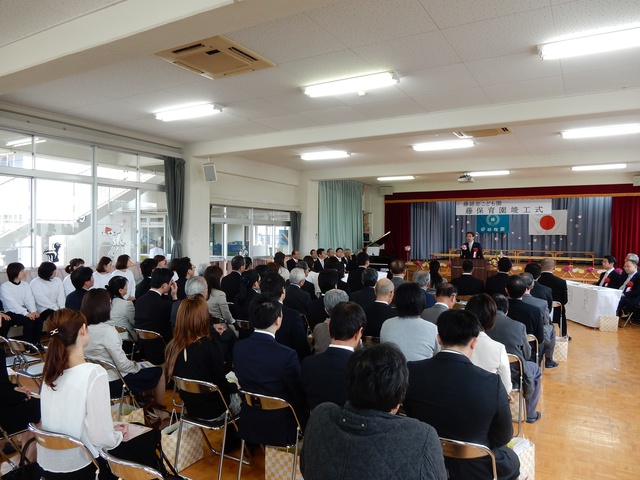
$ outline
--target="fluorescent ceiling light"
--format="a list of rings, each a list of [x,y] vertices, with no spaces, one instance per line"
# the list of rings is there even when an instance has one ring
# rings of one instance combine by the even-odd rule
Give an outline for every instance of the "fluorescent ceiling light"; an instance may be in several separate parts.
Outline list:
[[[610,136],[640,133],[640,124],[624,124],[620,125],[616,125],[597,127],[581,128],[568,130],[561,132],[561,136],[565,139],[577,139]]]
[[[394,181],[411,180],[415,179],[415,177],[411,175],[407,176],[399,176],[379,177],[376,179],[379,181]]]
[[[627,164],[609,164],[607,165],[594,165],[576,166],[572,167],[572,171],[587,171],[602,170],[619,169],[623,169],[627,167]]]
[[[487,171],[469,172],[469,173],[472,177],[493,176],[498,176],[511,174],[509,170],[498,170],[496,171]]]
[[[350,157],[351,154],[345,151],[323,151],[319,152],[313,152],[302,154],[301,157],[302,160],[310,161],[319,160],[328,160],[345,158]]]
[[[633,29],[620,30],[616,31],[557,41],[539,46],[539,53],[543,60],[567,58],[630,48],[636,47],[640,46],[640,28],[631,28]]]
[[[358,93],[360,96],[370,90],[393,85],[400,82],[394,72],[383,72],[374,74],[334,81],[302,87],[303,92],[310,97],[314,98],[317,97],[337,95],[347,93]]]
[[[465,139],[460,140],[440,141],[436,142],[432,142],[416,144],[412,146],[415,151],[431,151],[446,150],[464,148],[469,148],[474,146],[475,144],[473,140]]]
[[[18,139],[10,141],[5,144],[8,147],[18,147],[22,146],[31,145],[32,141],[32,137],[23,137]],[[35,137],[35,139],[34,143],[42,143],[47,141],[38,137]]]
[[[212,104],[199,104],[197,105],[184,106],[178,108],[165,110],[155,113],[156,119],[163,121],[171,121],[195,118],[211,115],[222,112],[222,107]]]

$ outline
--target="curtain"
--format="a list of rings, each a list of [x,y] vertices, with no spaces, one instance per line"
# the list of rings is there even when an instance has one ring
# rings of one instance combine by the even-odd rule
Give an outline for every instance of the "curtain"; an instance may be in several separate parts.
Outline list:
[[[407,255],[403,247],[412,245],[411,238],[411,231],[412,221],[410,203],[385,203],[385,232],[391,232],[390,238],[385,244],[385,255],[394,258],[398,258],[406,260]],[[410,252],[412,258],[416,258],[413,251]]]
[[[638,253],[640,240],[640,197],[635,196],[633,197],[614,197],[612,201],[611,230],[611,253],[619,262],[618,267],[622,267],[622,261],[628,253]]]
[[[293,250],[300,250],[301,220],[301,212],[295,211],[291,211],[290,213],[291,245],[291,251],[293,254]]]
[[[348,180],[340,180],[336,181],[319,181],[319,209],[318,246],[325,249],[340,246],[356,251],[363,246],[363,219],[362,196],[362,183]]]
[[[171,258],[180,258],[182,255],[181,238],[183,222],[184,200],[185,166],[185,160],[172,157],[165,157],[165,177],[166,199],[170,234],[172,238]]]

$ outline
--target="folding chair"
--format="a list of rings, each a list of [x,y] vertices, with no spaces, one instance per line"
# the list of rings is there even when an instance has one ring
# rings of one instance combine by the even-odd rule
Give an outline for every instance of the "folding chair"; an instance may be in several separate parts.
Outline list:
[[[164,359],[164,347],[166,347],[166,343],[162,335],[154,331],[147,330],[135,328],[134,330],[138,336],[138,342],[139,348],[144,358],[148,356],[145,352],[145,344],[159,343],[161,342],[163,346],[162,349],[162,359]],[[157,361],[161,360],[158,357]],[[145,358],[148,360],[150,358]]]
[[[34,433],[36,441],[41,447],[52,450],[63,450],[79,448],[86,454],[88,459],[95,465],[97,473],[100,471],[98,461],[93,456],[91,452],[82,441],[69,435],[52,432],[38,428],[31,422],[27,428]]]
[[[523,364],[521,360],[517,355],[511,354],[507,354],[510,364],[517,364],[519,376],[518,388],[512,388],[512,394],[517,393],[518,405],[517,421],[518,427],[516,436],[520,435],[523,416],[523,412],[525,411],[525,403],[523,385]]]
[[[2,337],[4,342],[8,345],[10,350],[14,356],[13,368],[18,376],[31,379],[37,384],[39,389],[41,389],[41,379],[43,374],[44,364],[44,357],[34,345],[28,342],[11,338],[6,338]]]
[[[174,406],[181,409],[177,441],[176,445],[175,464],[177,469],[183,426],[185,423],[199,427],[211,452],[220,456],[220,460],[218,472],[218,480],[222,478],[223,459],[226,457],[237,461],[238,459],[232,456],[224,454],[226,439],[226,432],[230,421],[237,432],[237,422],[239,415],[233,415],[222,393],[216,385],[209,382],[174,376],[174,390],[172,400]],[[223,419],[204,419],[191,416],[185,410],[184,400],[180,403],[176,403],[176,393],[185,392],[195,394],[218,394],[226,409]],[[212,446],[204,430],[205,429],[217,431],[222,430],[223,438],[220,452],[216,451]]]
[[[163,480],[164,478],[162,474],[156,470],[144,465],[115,457],[104,450],[101,449],[100,456],[106,460],[112,473],[119,478],[127,480],[145,480],[158,479]]]
[[[640,308],[635,308],[631,314],[626,317],[626,320],[622,327],[623,328],[627,326],[627,324],[630,324],[637,327],[639,326],[631,320],[635,317],[640,317]]]
[[[561,302],[557,301],[553,301],[552,304],[552,308],[551,317],[553,321],[554,313],[555,309],[558,308],[560,313],[559,317],[559,321],[558,325],[559,329],[557,336],[560,337],[562,336],[563,314],[563,306]]]
[[[0,425],[0,440],[3,444],[8,441],[18,454],[22,454],[22,449],[15,440],[14,437],[20,435],[27,430],[24,430],[10,434]],[[0,445],[0,456],[10,465],[12,469],[19,468],[2,449]]]
[[[134,340],[133,341],[133,336],[129,330],[124,327],[118,325],[114,325],[114,327],[119,334],[127,333],[129,339],[130,337],[131,339],[131,345],[132,343],[131,352],[128,352],[130,353],[125,352],[127,357],[131,360],[132,360],[136,352],[136,344]],[[130,340],[126,340],[127,343]]]
[[[304,320],[306,329],[307,339],[308,342],[310,347],[313,347],[314,343],[313,331],[310,325],[308,318],[305,314],[300,314],[302,319]]]
[[[487,457],[491,458],[492,468],[492,479],[497,480],[497,468],[494,454],[488,447],[478,444],[439,437],[442,448],[444,457],[451,459],[464,459],[462,460],[477,459]]]
[[[527,342],[536,344],[535,345],[535,362],[540,366],[541,372],[544,368],[544,362],[542,362],[542,355],[540,355],[539,343],[537,337],[534,336],[536,335],[531,334],[527,334]]]
[[[121,393],[119,397],[111,397],[111,403],[118,402],[119,408],[118,418],[121,418],[125,396],[129,398],[131,403],[136,409],[140,408],[135,398],[134,392],[129,388],[124,378],[115,365],[107,361],[88,357],[84,357],[86,361],[92,363],[102,366],[105,370],[109,371],[110,370],[115,372],[122,383]]]
[[[271,410],[290,409],[296,422],[296,438],[291,479],[295,480],[297,461],[299,451],[300,443],[303,437],[302,430],[299,420],[291,404],[281,398],[268,396],[249,392],[243,390],[239,390],[239,394],[244,398],[247,405],[260,410]],[[237,480],[240,480],[241,476],[245,442],[242,438],[241,445],[241,453]],[[293,445],[288,445],[284,448],[289,448]]]

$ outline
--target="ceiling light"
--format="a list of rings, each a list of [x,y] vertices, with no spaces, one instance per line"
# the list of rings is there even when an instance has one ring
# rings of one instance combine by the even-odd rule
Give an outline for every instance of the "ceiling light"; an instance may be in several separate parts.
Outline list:
[[[415,151],[431,151],[444,150],[464,148],[469,148],[474,146],[475,144],[473,140],[465,139],[460,140],[440,141],[436,142],[432,142],[416,144],[412,146]]]
[[[163,121],[171,121],[203,117],[222,112],[222,107],[212,104],[199,104],[195,105],[186,106],[157,112],[155,114],[156,119]]]
[[[631,29],[621,30],[610,32],[563,40],[542,45],[539,46],[539,52],[542,60],[567,58],[630,48],[640,46],[640,28],[633,28]]]
[[[323,160],[328,160],[346,158],[351,156],[351,154],[345,151],[323,151],[319,152],[314,152],[306,153],[301,155],[301,159],[306,161]]]
[[[619,169],[623,169],[627,167],[627,164],[609,164],[607,165],[594,165],[576,166],[572,167],[572,171],[585,171],[604,170]]]
[[[376,179],[379,181],[396,181],[411,180],[415,179],[415,177],[411,175],[407,176],[399,176],[379,177]]]
[[[393,85],[400,81],[394,72],[383,72],[374,74],[334,81],[302,87],[303,92],[310,97],[314,98],[317,97],[337,95],[347,93],[358,93],[360,96],[370,90]]]
[[[561,136],[565,139],[574,139],[589,138],[609,136],[622,135],[640,133],[640,124],[623,124],[621,125],[615,125],[607,126],[572,129],[561,132]]]
[[[32,137],[23,137],[18,139],[10,141],[5,144],[8,147],[18,147],[22,146],[31,145],[32,143]],[[38,137],[35,137],[34,143],[42,143],[47,141]]]
[[[498,170],[496,171],[487,171],[469,172],[469,176],[470,175],[474,177],[491,176],[498,176],[511,174],[509,170]]]

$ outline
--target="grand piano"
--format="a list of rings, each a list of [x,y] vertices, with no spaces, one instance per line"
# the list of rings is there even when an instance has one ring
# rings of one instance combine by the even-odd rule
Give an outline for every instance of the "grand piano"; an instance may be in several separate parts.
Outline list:
[[[389,264],[393,259],[392,257],[380,256],[380,251],[385,242],[391,237],[391,233],[390,231],[371,242],[365,242],[365,247],[370,257],[370,267],[380,271],[387,271]]]

